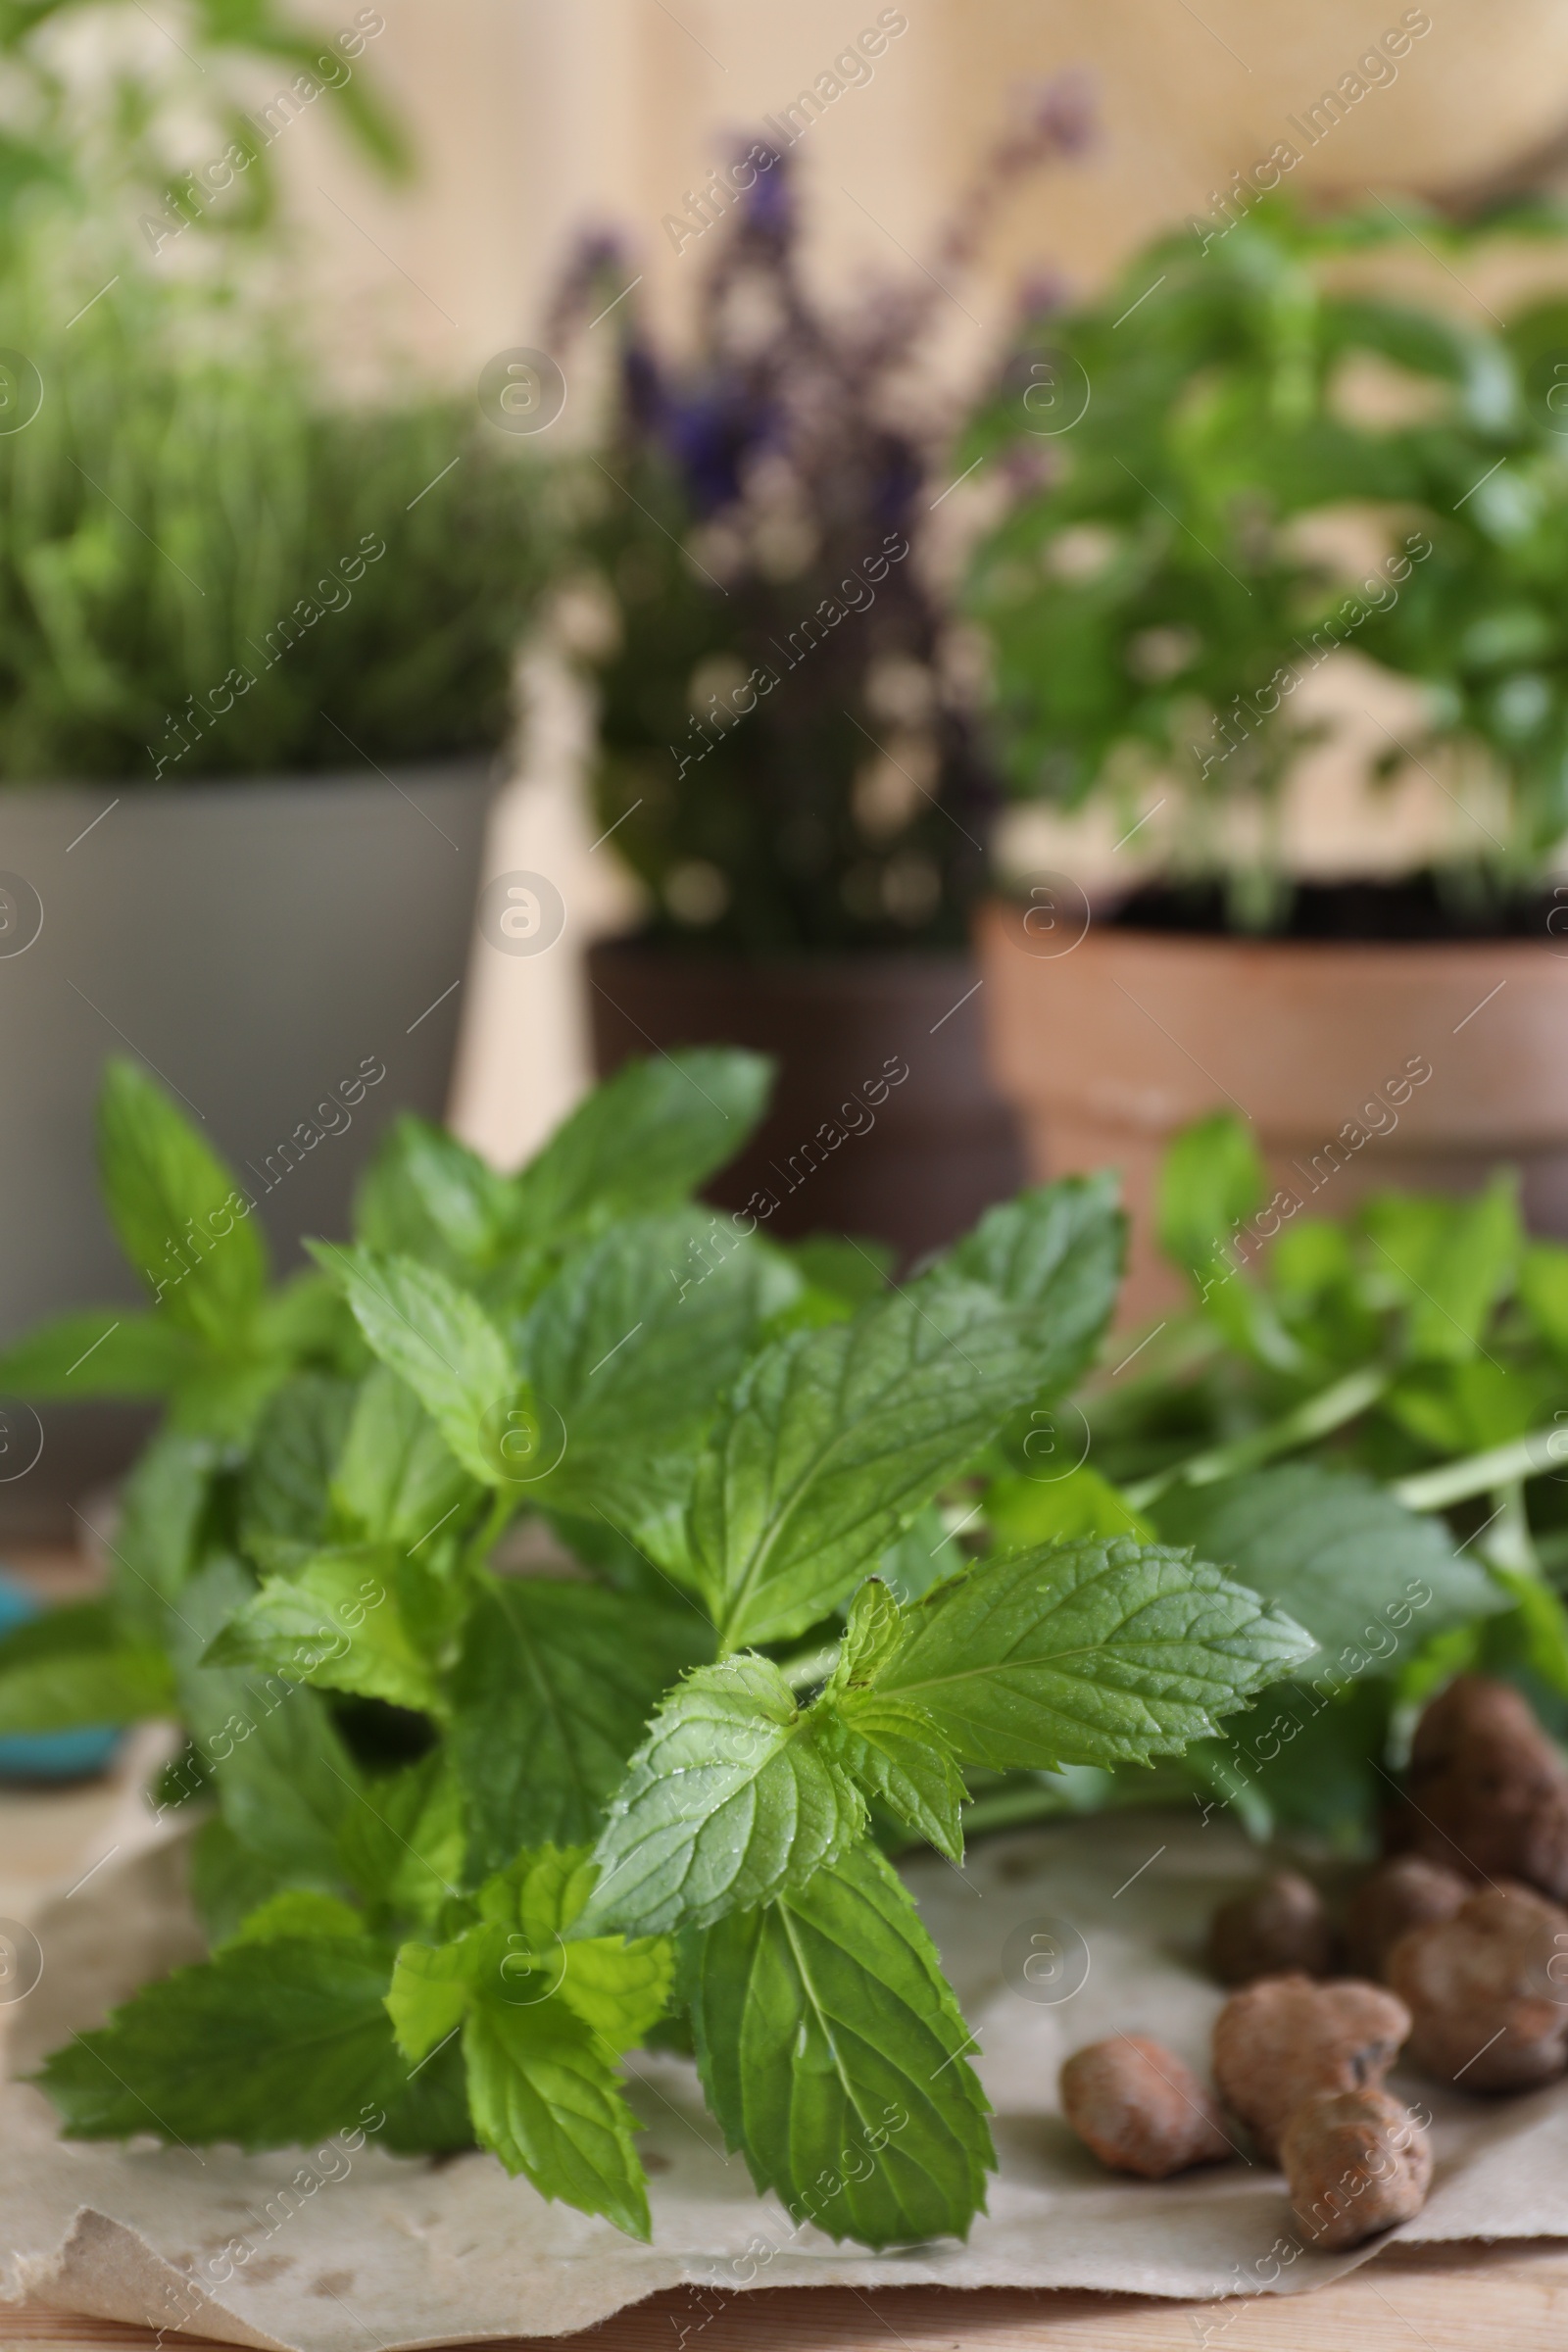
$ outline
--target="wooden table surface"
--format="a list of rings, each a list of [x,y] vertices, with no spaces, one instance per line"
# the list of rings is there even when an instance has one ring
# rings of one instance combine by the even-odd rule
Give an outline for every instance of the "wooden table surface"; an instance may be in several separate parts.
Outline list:
[[[1389,2251],[1330,2286],[1290,2297],[1261,2296],[1197,2304],[1080,2292],[894,2288],[868,2294],[839,2288],[760,2289],[735,2294],[668,2292],[632,2306],[577,2338],[514,2338],[514,2352],[580,2342],[590,2352],[678,2352],[701,2341],[701,2352],[854,2352],[890,2344],[907,2352],[1346,2352],[1376,2345],[1378,2352],[1561,2352],[1568,2341],[1568,2245],[1550,2242]],[[0,2350],[45,2345],[69,2352],[153,2352],[159,2340],[151,2330],[30,2308],[0,2310]]]
[[[579,2338],[515,2338],[514,2352],[580,2341],[590,2352],[853,2352],[877,2344],[923,2352],[1342,2352],[1375,2344],[1380,2352],[1474,2352],[1477,2347],[1568,2352],[1568,2240],[1391,2249],[1330,2286],[1289,2297],[1258,2295],[1199,2304],[1077,2291],[795,2288],[720,2294],[709,2289],[663,2292],[615,2315]],[[0,1794],[0,1912],[58,1874],[71,1856],[92,1850],[116,1795],[106,1785],[43,1797]],[[0,2352],[34,2345],[74,2352],[157,2352],[154,2330],[38,2308],[0,2305]],[[66,1553],[13,1554],[7,1564],[21,1568],[43,1598],[73,1598],[93,1580],[90,1566]],[[0,2257],[5,2251],[5,2216],[0,2213]]]

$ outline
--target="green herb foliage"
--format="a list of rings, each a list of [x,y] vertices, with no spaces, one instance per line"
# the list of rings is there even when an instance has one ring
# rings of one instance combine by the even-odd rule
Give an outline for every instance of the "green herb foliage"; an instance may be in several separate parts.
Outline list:
[[[200,1825],[192,1880],[216,1948],[50,2058],[40,2078],[74,2133],[268,2146],[337,2130],[382,2130],[392,2147],[483,2146],[540,2190],[645,2237],[651,2223],[623,2057],[681,2015],[723,2134],[798,2217],[872,2245],[968,2230],[992,2160],[983,2094],[961,2055],[966,2034],[931,1940],[876,1841],[917,1838],[961,1857],[966,1779],[1172,1757],[1314,1652],[1290,1613],[1189,1552],[1134,1535],[975,1549],[947,1535],[953,1499],[1004,1476],[1014,1436],[1088,1365],[1114,1303],[1123,1236],[1111,1187],[1078,1180],[1022,1195],[906,1287],[832,1283],[832,1250],[793,1253],[693,1209],[689,1194],[745,1137],[766,1100],[763,1064],[716,1051],[627,1069],[589,1099],[525,1170],[502,1177],[433,1128],[402,1121],[365,1181],[354,1238],[282,1292],[272,1289],[247,1194],[138,1067],[115,1064],[105,1086],[101,1160],[111,1217],[156,1295],[101,1382],[169,1397],[169,1417],[128,1485],[112,1592],[0,1642],[0,1723],[16,1729],[176,1711],[189,1735],[158,1793]],[[1,1387],[59,1394],[82,1322],[25,1339],[0,1368]]]

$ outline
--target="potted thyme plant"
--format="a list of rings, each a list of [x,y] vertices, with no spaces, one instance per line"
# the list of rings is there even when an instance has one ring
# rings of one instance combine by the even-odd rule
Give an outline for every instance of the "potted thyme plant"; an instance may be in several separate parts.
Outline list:
[[[1559,1228],[1568,1214],[1568,1075],[1554,1042],[1564,974],[1552,930],[1551,861],[1568,822],[1568,650],[1562,591],[1568,478],[1555,365],[1568,351],[1560,303],[1530,305],[1505,323],[1451,316],[1376,290],[1376,248],[1412,251],[1390,207],[1308,225],[1275,198],[1206,242],[1184,232],[1138,256],[1102,302],[1035,323],[1015,357],[1010,387],[978,420],[968,455],[1006,453],[1023,487],[978,554],[968,599],[995,648],[993,737],[1013,793],[1066,809],[1106,807],[1129,843],[1124,883],[1088,895],[1070,875],[1023,876],[1019,901],[988,906],[981,927],[995,1067],[1027,1121],[1036,1167],[1120,1164],[1140,1226],[1130,1298],[1151,1307],[1167,1296],[1141,1217],[1162,1144],[1185,1120],[1226,1104],[1252,1118],[1281,1190],[1302,1204],[1330,1183],[1336,1210],[1371,1184],[1477,1182],[1499,1156],[1518,1160],[1533,1217]],[[1415,852],[1419,871],[1291,871],[1289,798],[1298,759],[1334,723],[1317,691],[1358,656],[1408,682],[1418,701],[1408,724],[1370,721],[1369,781],[1426,780],[1447,833]],[[1475,236],[1426,221],[1422,241]]]
[[[151,1057],[242,1166],[277,1247],[341,1215],[368,1149],[398,1102],[436,1112],[445,1102],[494,757],[508,727],[512,658],[543,567],[536,470],[464,400],[406,385],[363,410],[337,398],[266,293],[268,157],[255,122],[245,184],[206,207],[174,172],[156,109],[143,134],[113,136],[117,111],[79,104],[40,47],[69,8],[7,24],[0,73],[30,145],[7,165],[22,190],[9,209],[0,442],[0,1066],[10,1107],[0,1158],[0,1196],[11,1231],[27,1235],[0,1281],[0,1331],[116,1289],[117,1259],[88,1184],[92,1100],[104,1052],[127,1042]],[[302,75],[317,51],[318,100],[342,108],[383,159],[400,151],[360,62],[265,10],[248,15],[240,49]],[[53,1512],[115,1458],[116,1433],[66,1414],[35,1476],[4,1494],[8,1514]],[[221,89],[227,19],[202,53]],[[349,36],[355,59],[374,28]]]

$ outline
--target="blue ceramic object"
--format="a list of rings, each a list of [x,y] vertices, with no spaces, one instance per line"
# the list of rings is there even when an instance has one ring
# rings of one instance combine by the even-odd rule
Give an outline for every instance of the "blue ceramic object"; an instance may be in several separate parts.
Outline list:
[[[108,1768],[122,1735],[115,1727],[90,1727],[52,1734],[0,1738],[0,1783],[67,1782],[91,1777]],[[41,1607],[24,1584],[0,1570],[0,1636],[42,1614]]]

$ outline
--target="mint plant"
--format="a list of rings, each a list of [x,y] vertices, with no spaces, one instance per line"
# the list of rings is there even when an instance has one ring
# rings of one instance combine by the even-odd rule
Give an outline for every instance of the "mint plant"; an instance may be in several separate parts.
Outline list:
[[[1337,1220],[1326,1215],[1341,1168],[1398,1113],[1381,1102],[1283,1181],[1266,1171],[1248,1129],[1229,1112],[1204,1120],[1178,1139],[1165,1163],[1158,1213],[1163,1249],[1191,1282],[1191,1311],[1173,1314],[1125,1375],[1086,1397],[1091,1458],[1070,1477],[1045,1486],[1011,1475],[990,1486],[987,1514],[1008,1542],[1113,1527],[1195,1546],[1261,1595],[1281,1597],[1319,1642],[1319,1653],[1224,1739],[1195,1742],[1180,1768],[1189,1792],[1234,1804],[1260,1836],[1275,1828],[1328,1837],[1348,1850],[1369,1850],[1414,1708],[1454,1673],[1470,1668],[1517,1681],[1559,1740],[1568,1738],[1568,1617],[1560,1588],[1568,1565],[1568,1247],[1525,1233],[1508,1170],[1470,1199],[1377,1193]],[[1103,1783],[1075,1791],[1080,1803],[1146,1799],[1148,1788]],[[1065,1797],[1012,1790],[1008,1819]]]
[[[995,1492],[1094,1355],[1116,1295],[1123,1232],[1109,1182],[1078,1178],[1024,1194],[902,1285],[868,1287],[859,1252],[785,1249],[690,1199],[761,1114],[768,1072],[753,1055],[711,1051],[629,1067],[588,1100],[520,1174],[504,1178],[433,1127],[401,1121],[364,1184],[351,1247],[317,1247],[315,1269],[272,1289],[249,1196],[138,1069],[111,1068],[102,1116],[104,1191],[133,1264],[183,1270],[145,1316],[76,1316],[21,1344],[0,1366],[0,1387],[39,1398],[96,1389],[167,1396],[168,1417],[127,1485],[109,1592],[0,1642],[0,1732],[174,1713],[187,1734],[155,1801],[193,1812],[192,1886],[213,1948],[50,2056],[39,2078],[73,2134],[280,2146],[376,2115],[391,2149],[487,2148],[542,2191],[646,2237],[650,2219],[622,2061],[649,2041],[691,2050],[724,2138],[798,2219],[874,2246],[968,2230],[994,2158],[965,2024],[889,1850],[919,1839],[960,1858],[969,1782],[1029,1788],[1174,1757],[1314,1651],[1295,1617],[1187,1550],[1113,1527],[964,1549],[948,1529]],[[554,1572],[520,1574],[496,1547],[524,1519]]]

